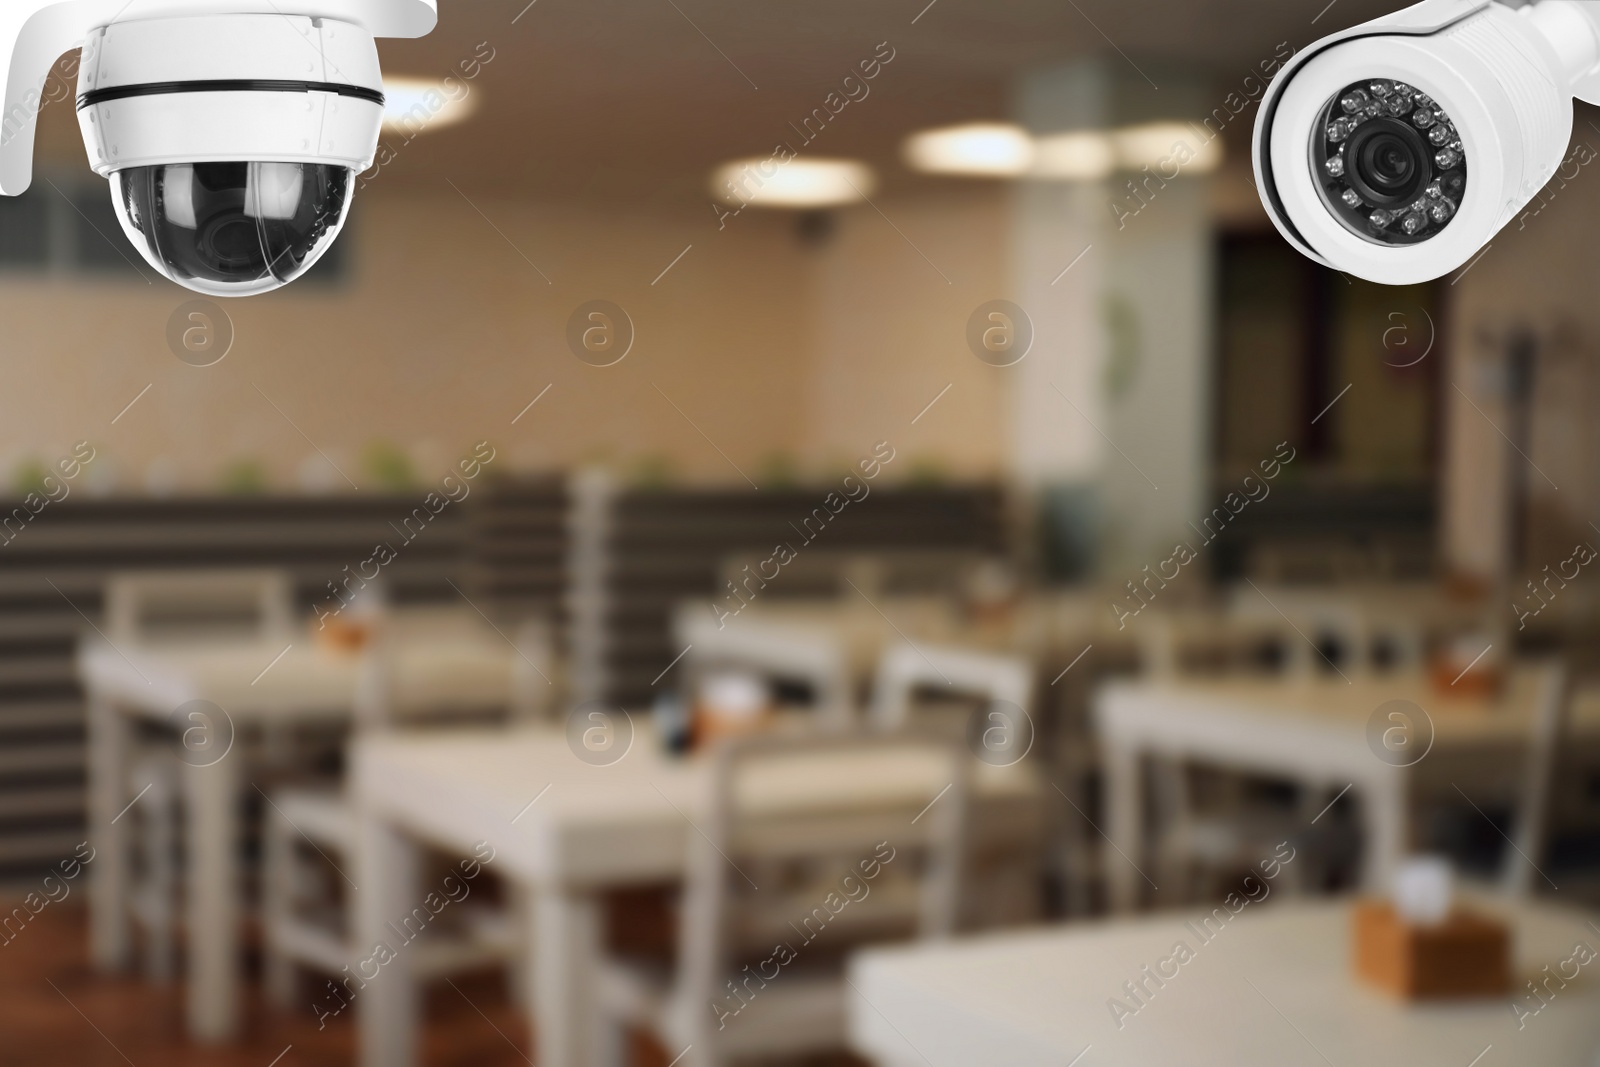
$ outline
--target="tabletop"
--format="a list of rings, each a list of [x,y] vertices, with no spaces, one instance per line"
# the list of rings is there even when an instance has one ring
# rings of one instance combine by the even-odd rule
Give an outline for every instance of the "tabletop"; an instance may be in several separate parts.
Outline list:
[[[358,739],[353,754],[353,779],[358,795],[370,811],[438,844],[462,848],[482,839],[497,849],[496,863],[533,882],[610,883],[680,876],[685,864],[687,836],[706,816],[711,794],[710,760],[704,756],[674,757],[663,752],[643,715],[631,716],[635,735],[622,756],[606,766],[588,763],[576,756],[564,730],[549,726],[528,727],[509,732],[467,731],[428,736],[395,735]],[[844,808],[903,796],[933,800],[948,783],[941,775],[943,761],[931,753],[820,753],[765,777],[748,802],[757,808],[808,803]],[[1040,796],[1038,778],[1024,764],[1004,769],[976,763],[971,785],[976,798],[1031,803]]]
[[[1097,721],[1106,736],[1164,733],[1203,721],[1207,730],[1219,718],[1233,719],[1242,733],[1270,724],[1323,731],[1333,738],[1363,740],[1366,723],[1382,705],[1397,700],[1414,704],[1425,712],[1440,740],[1453,743],[1520,741],[1529,737],[1535,717],[1539,680],[1535,671],[1514,671],[1501,693],[1493,697],[1439,689],[1421,672],[1353,676],[1349,681],[1333,676],[1206,679],[1190,677],[1173,681],[1108,683],[1098,700]],[[1600,692],[1585,690],[1576,695],[1569,728],[1588,733],[1600,732]]]
[[[979,650],[1039,657],[1063,653],[1070,659],[1084,649],[1086,643],[1108,646],[1128,643],[1129,634],[1115,630],[1113,613],[1106,608],[1109,597],[1086,591],[1025,596],[1021,601],[986,617],[976,617],[945,596],[878,595],[869,600],[853,593],[842,599],[754,600],[737,618],[824,628],[840,636],[854,672],[869,675],[885,648],[900,641],[966,647]]]
[[[1156,1063],[1201,1067],[1284,1067],[1297,1064],[1345,1067],[1410,1067],[1425,1063],[1456,1067],[1537,1064],[1541,1067],[1593,1067],[1600,1040],[1600,972],[1588,965],[1537,1014],[1519,1017],[1512,1007],[1519,994],[1418,1006],[1404,1004],[1355,981],[1349,964],[1351,911],[1348,902],[1250,905],[1204,941],[1194,931],[1202,912],[1035,930],[929,947],[890,948],[865,952],[852,963],[851,1034],[855,1049],[891,1067],[1146,1067]],[[1584,913],[1539,903],[1518,903],[1482,898],[1475,905],[1503,915],[1513,928],[1516,985],[1573,957],[1575,945],[1600,946],[1600,931]],[[1187,962],[1169,962],[1179,941],[1193,949]],[[1133,1000],[1124,983],[1143,981],[1145,993]],[[1160,984],[1145,977],[1145,967],[1171,975]]]

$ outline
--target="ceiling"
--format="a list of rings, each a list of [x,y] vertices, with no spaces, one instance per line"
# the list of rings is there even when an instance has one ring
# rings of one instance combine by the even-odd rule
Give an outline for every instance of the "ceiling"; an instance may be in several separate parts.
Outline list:
[[[799,141],[791,129],[885,41],[895,57],[869,85],[870,95],[850,105],[805,150],[810,155],[858,156],[877,164],[890,184],[915,182],[898,161],[900,140],[912,130],[956,121],[1005,117],[1008,86],[1020,70],[1089,54],[1132,65],[1189,68],[1214,79],[1226,92],[1286,40],[1298,48],[1319,36],[1394,8],[1381,0],[1337,0],[1319,17],[1327,0],[933,0],[646,0],[439,0],[440,25],[427,39],[380,42],[386,73],[444,77],[479,53],[493,56],[470,86],[480,106],[470,123],[415,138],[386,137],[395,156],[381,178],[395,187],[455,184],[543,198],[592,197],[704,204],[707,173],[715,163],[738,156],[767,156],[779,140]],[[69,109],[51,107],[43,119],[42,156],[82,160]]]

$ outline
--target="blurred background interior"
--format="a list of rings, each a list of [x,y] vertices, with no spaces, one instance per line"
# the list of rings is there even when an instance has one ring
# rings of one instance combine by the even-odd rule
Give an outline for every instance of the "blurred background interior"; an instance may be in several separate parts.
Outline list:
[[[446,0],[430,38],[381,43],[393,119],[334,250],[300,283],[249,301],[192,305],[126,242],[75,130],[68,56],[42,117],[36,184],[0,207],[0,478],[0,1017],[7,1063],[407,1064],[1040,1063],[1194,1063],[1453,1062],[1591,1064],[1600,1046],[1588,911],[1600,871],[1600,714],[1586,698],[1600,593],[1588,568],[1600,530],[1600,303],[1592,298],[1600,208],[1595,111],[1579,104],[1571,165],[1462,272],[1433,284],[1385,289],[1313,265],[1283,243],[1258,206],[1247,159],[1256,98],[1294,49],[1393,7],[1375,0],[1287,6],[1262,0],[768,4]]]

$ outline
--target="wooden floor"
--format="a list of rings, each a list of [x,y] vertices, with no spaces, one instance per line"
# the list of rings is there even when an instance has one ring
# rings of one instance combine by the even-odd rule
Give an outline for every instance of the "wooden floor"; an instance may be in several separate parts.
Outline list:
[[[244,1038],[227,1046],[195,1046],[183,1036],[181,984],[158,988],[136,976],[108,978],[93,973],[87,965],[87,912],[79,895],[46,907],[12,942],[0,945],[0,1064],[13,1067],[348,1067],[355,1063],[354,1011],[347,1011],[320,1030],[312,1004],[314,990],[307,986],[304,1010],[275,1010],[266,1005],[257,987],[250,987]],[[423,1067],[529,1067],[533,1061],[528,1028],[510,1003],[500,976],[491,974],[438,985],[428,993]]]
[[[182,985],[155,986],[136,974],[108,978],[94,973],[87,964],[87,911],[80,893],[46,907],[12,941],[0,944],[0,1067],[352,1067],[355,1063],[355,1011],[346,1011],[320,1028],[314,1007],[315,982],[306,981],[303,1010],[282,1010],[268,1006],[257,984],[248,986],[244,1035],[224,1046],[195,1046],[184,1037]],[[427,993],[422,1067],[535,1067],[528,1025],[510,1001],[502,975],[493,972],[434,985]],[[634,1034],[628,1050],[632,1067],[669,1067],[667,1052],[645,1035]],[[800,1067],[869,1067],[864,1061],[842,1053],[800,1059]],[[17,902],[0,901],[0,915]]]

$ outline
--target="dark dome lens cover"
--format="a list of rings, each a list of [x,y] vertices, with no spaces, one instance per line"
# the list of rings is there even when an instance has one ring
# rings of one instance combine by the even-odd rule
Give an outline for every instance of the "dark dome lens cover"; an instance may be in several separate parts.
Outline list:
[[[354,176],[349,168],[323,164],[271,162],[225,162],[159,165],[127,169],[113,174],[113,199],[125,230],[151,264],[176,283],[209,295],[244,296],[276,289],[303,274],[332,244],[345,220]]]

